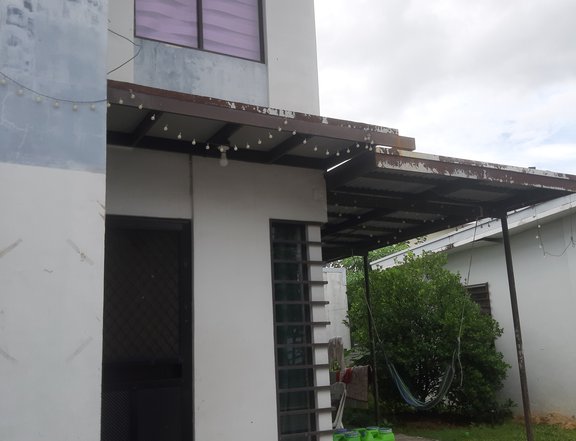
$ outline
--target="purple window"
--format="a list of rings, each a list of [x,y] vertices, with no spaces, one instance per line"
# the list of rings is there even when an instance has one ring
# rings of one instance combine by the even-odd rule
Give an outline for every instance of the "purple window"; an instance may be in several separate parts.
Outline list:
[[[260,33],[258,0],[203,0],[202,4],[203,16],[203,36],[204,48],[211,51],[254,60],[260,60]]]
[[[261,60],[260,23],[259,0],[135,0],[136,36],[178,45],[203,49],[210,51],[257,61]],[[197,12],[199,2],[202,13],[202,21],[199,25]]]

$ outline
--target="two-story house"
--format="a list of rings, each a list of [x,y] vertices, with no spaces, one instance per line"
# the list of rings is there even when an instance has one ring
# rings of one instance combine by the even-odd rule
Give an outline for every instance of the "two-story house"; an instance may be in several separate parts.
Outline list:
[[[232,437],[257,440],[329,440],[332,426],[322,262],[356,253],[576,190],[575,177],[411,153],[415,140],[398,135],[397,130],[319,116],[313,1],[305,0],[79,0],[0,0],[0,381],[0,439],[12,441],[49,440],[199,440]]]

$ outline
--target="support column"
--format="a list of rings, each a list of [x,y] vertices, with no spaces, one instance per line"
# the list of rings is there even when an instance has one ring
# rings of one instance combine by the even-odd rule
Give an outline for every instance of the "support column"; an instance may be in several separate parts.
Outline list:
[[[368,260],[368,253],[366,252],[363,256],[365,291],[365,295],[367,306],[368,328],[370,343],[371,344],[370,349],[372,361],[373,382],[372,385],[374,393],[375,407],[375,425],[379,424],[380,420],[379,397],[377,374],[377,369],[375,353],[375,339],[374,341],[373,319],[371,311],[371,304],[370,285],[369,276],[370,268]]]
[[[529,396],[524,356],[520,321],[517,298],[510,242],[509,232],[506,213],[501,218],[501,222],[505,255],[512,311],[515,334],[518,364],[521,387],[523,406],[526,434],[528,441],[534,441],[533,435]]]

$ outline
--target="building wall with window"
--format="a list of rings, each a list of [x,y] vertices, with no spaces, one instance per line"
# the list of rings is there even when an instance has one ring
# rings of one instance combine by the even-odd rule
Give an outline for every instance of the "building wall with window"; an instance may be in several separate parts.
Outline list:
[[[576,328],[573,324],[572,313],[576,307],[576,246],[574,235],[576,228],[576,198],[572,195],[522,210],[510,215],[508,220],[511,237],[511,245],[531,405],[535,415],[556,412],[570,416],[576,412],[576,389],[573,384],[572,366],[576,364],[576,354],[570,348],[571,343],[576,337]],[[504,330],[503,336],[495,343],[511,366],[501,396],[512,400],[518,404],[515,412],[522,412],[520,386],[507,273],[499,221],[486,220],[480,222],[476,229],[473,225],[427,242],[413,249],[414,252],[446,250],[448,254],[448,269],[460,273],[463,279],[469,278],[468,285],[488,283],[491,313]],[[400,254],[374,263],[381,267],[388,267]],[[473,237],[477,242],[472,245]]]
[[[272,295],[270,228],[270,219],[317,223],[326,221],[324,180],[321,172],[278,166],[269,166],[235,162],[224,168],[215,160],[143,150],[130,150],[111,147],[109,153],[107,214],[193,219],[192,245],[194,258],[193,304],[194,364],[194,408],[193,412],[195,439],[225,438],[232,432],[248,439],[278,439],[277,424],[274,325],[274,307]],[[329,385],[328,371],[316,372],[316,386]],[[318,396],[318,406],[330,407],[329,391]],[[331,427],[330,413],[319,416],[324,430]],[[323,307],[313,312],[315,321],[326,321]],[[316,341],[324,341],[326,337],[320,328],[314,332]],[[323,298],[323,290],[320,285],[318,295]],[[316,363],[328,363],[318,357]]]
[[[222,12],[221,7],[228,8],[227,3],[213,0],[202,0],[198,14],[194,2],[182,3],[179,10],[174,6],[168,8],[157,0],[129,0],[120,2],[110,2],[110,9],[108,66],[110,70],[135,57],[124,66],[110,74],[110,78],[159,88],[264,106],[315,114],[319,113],[315,27],[313,2],[306,0],[271,0],[235,2],[245,6]],[[251,37],[245,44],[237,43],[249,49],[235,47],[236,43],[254,35],[260,38],[256,43]],[[175,20],[174,13],[182,15],[182,20]],[[197,37],[204,32],[205,39]]]

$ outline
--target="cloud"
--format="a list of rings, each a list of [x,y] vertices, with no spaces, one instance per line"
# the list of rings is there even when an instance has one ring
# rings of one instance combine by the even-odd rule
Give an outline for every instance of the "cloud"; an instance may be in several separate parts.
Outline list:
[[[515,165],[529,165],[535,159],[565,171],[568,165],[576,174],[576,164],[569,156],[560,162],[552,150],[538,147],[557,145],[571,146],[576,144],[576,43],[573,30],[576,26],[576,2],[569,0],[487,0],[472,2],[453,0],[361,0],[353,2],[345,0],[316,0],[321,109],[326,115],[399,128],[402,134],[417,137],[417,150],[496,162],[508,161]],[[543,150],[544,157],[536,158],[532,149]],[[573,155],[573,148],[563,148],[564,155]]]

